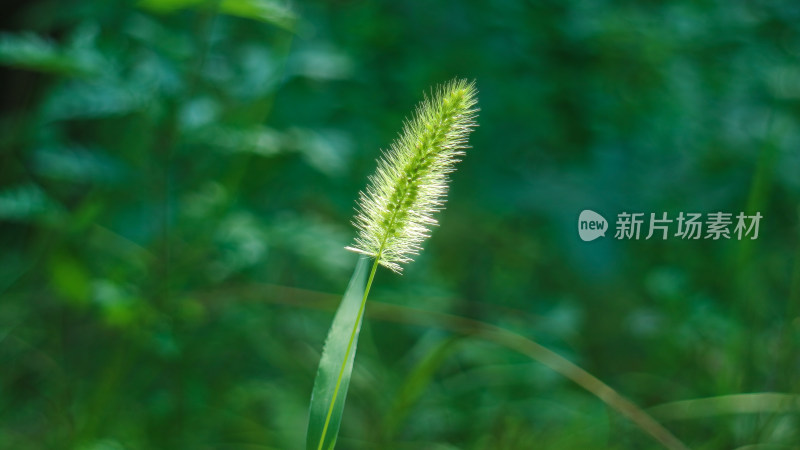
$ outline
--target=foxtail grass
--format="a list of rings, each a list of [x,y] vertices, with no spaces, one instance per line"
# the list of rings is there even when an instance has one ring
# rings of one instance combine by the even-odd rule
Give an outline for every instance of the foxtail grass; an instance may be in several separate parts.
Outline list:
[[[438,224],[433,215],[444,207],[448,188],[449,176],[467,146],[467,138],[475,123],[477,99],[475,85],[464,80],[455,80],[440,87],[417,107],[416,115],[405,124],[403,132],[379,161],[376,173],[369,177],[370,184],[360,195],[354,224],[359,231],[354,245],[346,248],[371,257],[378,263],[396,272],[402,272],[402,265],[411,261],[411,256],[419,253],[423,241],[430,236],[430,227]]]
[[[335,446],[353,366],[359,333],[369,292],[379,264],[400,274],[403,266],[422,250],[422,242],[430,236],[431,228],[438,224],[433,215],[444,208],[448,189],[449,176],[467,147],[467,137],[475,125],[477,93],[474,83],[463,80],[453,80],[436,88],[418,105],[412,118],[406,121],[399,137],[379,159],[377,171],[369,177],[368,187],[359,194],[354,222],[357,232],[354,244],[346,249],[362,254],[329,331],[312,392],[306,441],[307,450],[330,450]],[[371,269],[366,276],[371,261]]]

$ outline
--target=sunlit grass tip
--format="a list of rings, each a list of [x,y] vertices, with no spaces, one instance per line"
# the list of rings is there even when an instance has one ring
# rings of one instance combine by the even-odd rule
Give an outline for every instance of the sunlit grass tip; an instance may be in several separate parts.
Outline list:
[[[354,224],[358,232],[354,244],[346,249],[373,257],[382,265],[398,273],[402,272],[402,264],[409,262],[422,250],[421,244],[430,234],[430,227],[438,224],[433,214],[444,208],[450,173],[467,147],[468,133],[476,126],[477,104],[475,83],[456,79],[438,87],[417,106],[414,116],[405,122],[403,131],[379,159],[377,171],[369,177],[369,185],[359,196]]]

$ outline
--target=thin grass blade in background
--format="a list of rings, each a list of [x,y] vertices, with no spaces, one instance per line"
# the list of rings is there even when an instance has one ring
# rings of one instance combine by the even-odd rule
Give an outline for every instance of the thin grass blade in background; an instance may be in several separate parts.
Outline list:
[[[364,312],[362,305],[371,259],[366,256],[360,256],[344,296],[335,316],[324,346],[314,384],[309,412],[309,420],[306,439],[306,450],[330,449],[334,447],[340,424],[352,371],[358,338]]]

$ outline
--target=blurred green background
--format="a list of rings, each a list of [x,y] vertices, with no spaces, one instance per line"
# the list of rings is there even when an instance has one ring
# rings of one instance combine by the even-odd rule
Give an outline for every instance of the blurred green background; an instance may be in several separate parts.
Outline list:
[[[357,256],[342,249],[355,235],[350,223],[357,193],[425,91],[456,76],[476,80],[481,111],[468,154],[453,177],[449,204],[423,254],[400,276],[381,269],[372,292],[338,444],[340,449],[404,449],[659,448],[653,440],[594,396],[532,359],[469,333],[455,333],[429,313],[445,313],[490,323],[535,340],[573,361],[645,409],[693,449],[799,448],[799,401],[773,401],[775,396],[721,397],[744,393],[799,393],[800,285],[798,214],[800,191],[800,3],[792,1],[558,1],[424,2],[201,0],[4,1],[0,55],[0,449],[294,449],[303,447],[309,397],[323,341]],[[614,240],[612,234],[587,244],[577,236],[577,216],[588,207],[613,223],[618,212],[760,212],[763,216],[758,240]],[[662,403],[711,397],[719,399],[667,414]],[[378,314],[388,304],[410,308],[410,315]]]

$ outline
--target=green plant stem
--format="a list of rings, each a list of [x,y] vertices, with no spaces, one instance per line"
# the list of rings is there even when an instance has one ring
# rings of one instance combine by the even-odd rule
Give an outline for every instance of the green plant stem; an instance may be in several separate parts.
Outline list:
[[[341,368],[339,373],[323,428],[318,446],[318,450],[322,450],[323,446],[334,408],[335,403],[339,392],[340,386],[350,353],[354,343],[356,334],[362,320],[367,298],[379,263],[379,258],[375,258],[367,283],[357,317],[358,318],[352,330]]]

